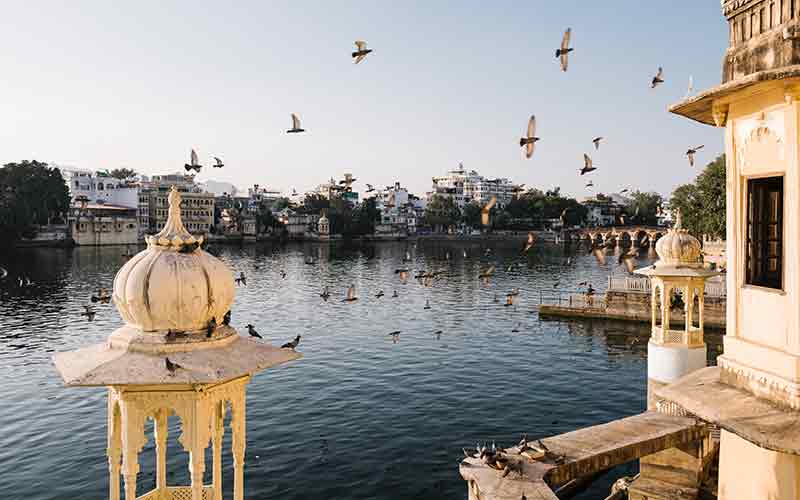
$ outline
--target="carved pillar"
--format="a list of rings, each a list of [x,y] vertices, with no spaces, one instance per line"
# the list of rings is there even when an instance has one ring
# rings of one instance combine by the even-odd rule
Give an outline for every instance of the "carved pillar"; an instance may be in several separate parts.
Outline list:
[[[657,282],[654,282],[651,287],[651,331],[655,329],[657,325],[657,321],[658,303],[658,294],[661,287]]]
[[[704,337],[704,301],[705,291],[704,284],[701,284],[702,290],[698,295],[699,317],[699,321],[698,325],[701,332]]]
[[[224,422],[226,401],[224,399],[214,404],[213,429],[212,439],[213,441],[213,475],[212,480],[215,500],[222,499],[222,465],[221,452],[224,433]]]
[[[671,298],[672,288],[669,282],[665,282],[662,291],[661,303],[662,313],[662,331],[666,334],[670,329],[671,303]]]
[[[685,342],[688,346],[690,339],[693,323],[694,301],[694,288],[690,282],[686,286],[684,295],[685,321],[686,336]]]
[[[245,414],[246,409],[245,406],[244,391],[243,389],[241,395],[232,401],[232,450],[234,466],[234,500],[244,500],[244,466],[246,435],[245,423],[246,419]]]
[[[119,408],[116,397],[113,390],[109,388],[108,395],[108,403],[107,430],[108,436],[107,453],[109,468],[109,500],[120,500],[120,485],[121,463],[122,448],[121,433],[121,417]]]
[[[144,434],[144,423],[145,417],[135,403],[124,399],[125,396],[123,392],[121,403],[122,443],[122,471],[124,479],[125,500],[136,500],[136,482],[138,473],[140,469],[138,461],[138,456],[139,452],[144,445],[146,441]]]
[[[190,469],[192,500],[203,500],[203,478],[205,470],[205,450],[208,444],[209,439],[210,425],[210,403],[208,398],[201,397],[193,402],[193,408],[192,415],[184,425],[184,432],[190,432],[190,461],[189,465]]]
[[[162,492],[166,491],[167,486],[166,471],[167,426],[169,413],[167,409],[161,409],[156,412],[154,416],[155,428],[156,462],[156,489]]]

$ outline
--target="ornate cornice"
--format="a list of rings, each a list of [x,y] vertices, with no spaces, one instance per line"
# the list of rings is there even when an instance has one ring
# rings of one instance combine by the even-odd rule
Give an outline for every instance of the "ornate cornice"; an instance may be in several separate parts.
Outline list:
[[[723,14],[727,17],[731,17],[739,12],[739,11],[744,10],[753,5],[764,0],[722,0],[722,8]]]

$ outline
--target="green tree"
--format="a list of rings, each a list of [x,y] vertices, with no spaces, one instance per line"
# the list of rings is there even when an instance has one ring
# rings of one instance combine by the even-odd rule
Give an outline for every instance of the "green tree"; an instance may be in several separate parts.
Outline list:
[[[640,224],[648,224],[652,225],[657,222],[658,208],[663,204],[663,199],[661,195],[655,192],[644,192],[636,190],[630,194],[630,201],[626,207],[625,210],[630,222]]]
[[[474,228],[479,228],[481,225],[481,211],[482,207],[477,203],[473,201],[465,205],[462,212],[462,222],[469,227]]]
[[[110,171],[109,174],[111,177],[122,180],[129,179],[137,176],[139,174],[135,170],[127,168],[117,168]]]
[[[271,208],[272,208],[272,210],[277,212],[289,207],[290,205],[290,201],[289,199],[285,197],[281,197],[276,200],[273,204]]]
[[[376,223],[380,218],[380,212],[377,208],[375,198],[368,198],[362,202],[360,206],[355,210],[353,215],[354,223],[354,234],[359,235],[368,235],[374,233]]]
[[[432,228],[441,230],[458,223],[461,218],[461,214],[452,197],[439,195],[437,194],[432,197],[426,208],[425,215],[425,224]]]
[[[680,209],[683,227],[699,238],[706,235],[712,238],[725,239],[726,205],[726,169],[725,155],[721,155],[707,165],[703,171],[698,175],[693,183],[682,185],[674,190],[669,202],[670,209],[674,212]]]
[[[42,225],[59,221],[68,212],[70,200],[68,189],[59,169],[48,167],[46,163],[26,160],[19,163],[9,163],[0,168],[0,187],[3,193],[0,197],[0,237],[5,245],[14,241],[23,235],[33,235],[34,225]]]

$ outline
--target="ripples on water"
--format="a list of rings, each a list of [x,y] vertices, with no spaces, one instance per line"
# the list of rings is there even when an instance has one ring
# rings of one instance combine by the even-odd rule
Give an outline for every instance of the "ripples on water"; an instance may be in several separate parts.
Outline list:
[[[259,373],[248,386],[246,498],[319,499],[465,499],[466,485],[457,473],[462,448],[485,440],[508,446],[524,431],[532,437],[547,436],[637,413],[645,408],[646,341],[631,348],[626,342],[629,335],[647,336],[647,325],[592,321],[541,321],[534,309],[540,291],[551,292],[557,280],[568,289],[587,279],[601,292],[610,273],[623,273],[612,257],[604,267],[581,251],[571,267],[564,267],[561,248],[541,248],[534,259],[521,257],[516,243],[492,243],[493,255],[485,256],[481,244],[421,243],[383,243],[368,247],[313,245],[218,247],[220,256],[235,272],[245,271],[249,286],[238,287],[231,323],[244,333],[244,324],[253,323],[268,343],[280,344],[301,333],[303,360]],[[98,286],[109,287],[127,249],[118,248],[38,249],[0,256],[0,266],[9,268],[9,276],[0,286],[0,442],[0,496],[7,498],[94,500],[108,497],[104,389],[64,389],[50,359],[53,353],[103,341],[122,322],[113,305],[99,305],[95,322],[86,322],[79,313]],[[175,422],[170,422],[169,484],[188,484],[188,456],[177,448]],[[398,266],[419,270],[445,269],[447,274],[428,288],[412,279],[402,285],[394,271]],[[152,439],[141,455],[140,493],[152,487],[154,478]],[[611,474],[578,499],[604,497],[613,478]],[[478,282],[479,268],[493,262],[498,269],[489,286]],[[515,287],[521,289],[516,308],[502,306],[504,294]],[[360,300],[352,304],[340,301],[348,284],[355,283]],[[34,284],[20,290],[14,284],[18,275],[29,276]],[[231,460],[225,457],[225,486],[230,492]],[[326,304],[317,295],[327,285],[334,296]],[[395,329],[402,332],[396,344],[387,334]],[[410,265],[401,262],[407,248],[413,257]],[[645,250],[639,265],[650,263]],[[207,481],[212,473],[208,454]]]

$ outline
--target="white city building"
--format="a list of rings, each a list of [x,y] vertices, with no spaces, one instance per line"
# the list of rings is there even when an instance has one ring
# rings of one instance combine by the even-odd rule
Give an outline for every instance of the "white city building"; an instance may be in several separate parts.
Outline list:
[[[484,205],[490,201],[492,197],[496,197],[498,206],[503,207],[513,199],[516,187],[511,180],[504,178],[486,178],[474,170],[467,171],[460,162],[458,169],[450,171],[444,176],[433,177],[433,191],[429,193],[429,197],[434,195],[447,196],[451,197],[460,209],[465,205],[472,202]]]
[[[106,173],[83,169],[64,167],[59,167],[68,186],[73,206],[77,206],[75,199],[84,196],[89,204],[106,205],[129,208],[138,208],[139,183],[128,180],[122,180],[111,177]]]

